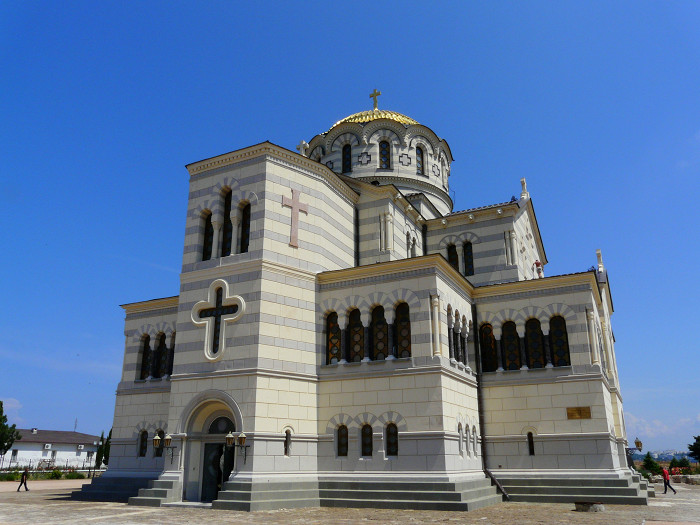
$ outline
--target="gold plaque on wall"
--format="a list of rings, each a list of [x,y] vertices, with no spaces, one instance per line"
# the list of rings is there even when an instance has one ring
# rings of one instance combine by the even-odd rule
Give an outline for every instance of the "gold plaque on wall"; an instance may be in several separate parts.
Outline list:
[[[567,407],[567,419],[591,419],[591,407]]]

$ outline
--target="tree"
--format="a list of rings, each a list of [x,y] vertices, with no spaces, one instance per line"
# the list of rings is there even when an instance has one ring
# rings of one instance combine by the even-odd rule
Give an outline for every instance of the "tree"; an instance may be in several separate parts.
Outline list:
[[[671,469],[679,466],[679,464],[678,460],[674,457],[673,457],[670,462],[669,466],[669,470]]]
[[[661,474],[661,468],[659,464],[654,460],[649,451],[644,458],[643,463],[643,468],[653,474]]]
[[[99,442],[95,460],[95,469],[99,469],[103,461],[104,453],[104,432],[102,431]]]
[[[7,425],[8,419],[4,413],[3,402],[0,400],[0,455],[4,456],[9,451],[16,440],[21,440],[21,435],[16,429],[16,425]]]
[[[688,455],[693,458],[700,463],[700,436],[694,436],[695,442],[688,445],[689,453]]]
[[[104,445],[103,452],[103,463],[108,466],[109,461],[110,449],[111,445],[112,429],[110,429],[107,439]]]
[[[678,461],[678,467],[684,468],[691,467],[690,462],[687,457],[683,457],[679,460]]]

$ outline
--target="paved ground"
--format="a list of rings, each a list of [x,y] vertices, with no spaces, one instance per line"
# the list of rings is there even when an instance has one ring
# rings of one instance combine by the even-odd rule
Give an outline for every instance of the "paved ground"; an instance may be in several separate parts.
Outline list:
[[[581,513],[573,511],[573,504],[541,504],[507,503],[466,513],[462,512],[375,510],[359,509],[297,509],[248,513],[190,508],[156,508],[132,507],[118,503],[100,503],[69,500],[70,486],[75,486],[78,480],[30,482],[30,492],[16,493],[16,483],[0,483],[0,525],[35,524],[142,524],[167,525],[199,524],[204,522],[208,525],[253,524],[285,525],[290,524],[317,525],[350,524],[363,523],[367,525],[392,524],[411,525],[425,523],[435,523],[479,525],[530,525],[575,524],[598,525],[659,525],[687,523],[700,524],[700,486],[675,485],[679,494],[659,495],[646,506],[606,505],[606,511],[599,513]],[[11,485],[11,491],[6,490],[4,485]],[[656,485],[657,491],[663,487]]]

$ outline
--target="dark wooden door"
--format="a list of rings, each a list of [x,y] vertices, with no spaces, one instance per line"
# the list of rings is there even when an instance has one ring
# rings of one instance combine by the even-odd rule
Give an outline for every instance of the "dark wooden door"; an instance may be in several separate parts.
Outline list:
[[[234,464],[234,456],[235,452],[234,447],[227,447],[224,453],[224,444],[205,443],[203,468],[201,502],[210,502],[216,499],[219,491],[222,487],[222,480],[226,481],[232,472]],[[223,467],[223,477],[222,474],[222,465]]]

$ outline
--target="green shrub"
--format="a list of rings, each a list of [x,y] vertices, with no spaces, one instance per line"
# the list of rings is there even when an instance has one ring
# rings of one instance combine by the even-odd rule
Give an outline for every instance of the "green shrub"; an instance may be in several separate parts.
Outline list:
[[[62,477],[62,472],[59,470],[57,469],[53,469],[49,475],[49,479],[55,479],[53,480],[61,479]]]
[[[15,471],[16,472],[9,472],[1,474],[0,475],[0,481],[18,481],[20,478],[20,473]]]
[[[73,472],[68,472],[65,476],[66,479],[85,479],[85,475],[83,473],[72,471]]]

